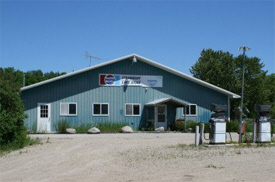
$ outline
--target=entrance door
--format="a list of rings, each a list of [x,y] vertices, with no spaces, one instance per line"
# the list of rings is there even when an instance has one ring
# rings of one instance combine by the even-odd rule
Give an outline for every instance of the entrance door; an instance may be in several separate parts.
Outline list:
[[[50,126],[51,128],[50,113],[51,113],[50,110],[50,104],[46,103],[38,103],[37,114],[38,112],[37,125],[37,132],[49,132],[51,131]]]
[[[158,105],[160,106],[156,106],[156,118],[155,116],[156,120],[156,128],[160,127],[164,127],[165,131],[167,128],[167,106],[165,105]]]

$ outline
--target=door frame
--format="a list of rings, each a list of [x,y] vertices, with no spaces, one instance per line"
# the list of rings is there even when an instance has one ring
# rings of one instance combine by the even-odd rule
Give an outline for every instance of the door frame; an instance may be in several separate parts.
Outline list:
[[[51,132],[51,105],[50,103],[38,102],[37,105],[37,132]],[[41,110],[40,106],[42,105],[48,105],[48,116],[47,120],[48,118],[46,129],[45,131],[41,131],[39,127],[40,123],[41,121],[42,123],[40,115]]]
[[[157,126],[158,120],[158,107],[160,106],[164,106],[165,110],[164,115],[165,113],[165,122],[163,122],[164,125],[163,126],[166,131],[167,127],[167,124],[168,126],[167,119],[167,105],[165,104],[161,104],[163,105],[156,105],[155,108],[155,129],[159,127],[163,127],[161,126]]]

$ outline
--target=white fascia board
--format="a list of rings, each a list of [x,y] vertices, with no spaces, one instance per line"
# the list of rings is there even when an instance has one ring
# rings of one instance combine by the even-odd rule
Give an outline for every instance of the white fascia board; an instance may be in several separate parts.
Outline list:
[[[72,76],[77,74],[91,70],[104,66],[120,61],[124,59],[126,59],[130,57],[131,57],[135,56],[132,54],[130,55],[129,55],[119,58],[103,63],[87,68],[73,72],[63,75],[50,79],[40,82],[27,86],[21,88],[21,92],[22,91],[35,87],[52,82],[58,80]]]
[[[183,73],[174,69],[170,68],[166,66],[156,62],[143,57],[138,55],[135,55],[136,57],[145,62],[149,64],[176,75],[186,79],[204,86],[211,89],[227,95],[231,97],[232,98],[241,98],[240,96],[231,92],[216,86],[209,83],[196,78],[189,75]]]

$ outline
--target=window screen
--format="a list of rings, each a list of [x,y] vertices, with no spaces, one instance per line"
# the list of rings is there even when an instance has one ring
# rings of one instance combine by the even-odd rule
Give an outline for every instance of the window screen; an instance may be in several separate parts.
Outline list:
[[[126,106],[125,111],[127,112],[125,112],[126,116],[139,116],[140,114],[140,105],[138,104],[126,104]]]
[[[60,115],[65,116],[73,116],[77,115],[77,104],[75,103],[61,103],[60,106]]]
[[[126,104],[126,115],[132,115],[132,105],[130,104]]]
[[[69,114],[68,109],[68,103],[61,103],[60,111],[60,115],[68,115]]]

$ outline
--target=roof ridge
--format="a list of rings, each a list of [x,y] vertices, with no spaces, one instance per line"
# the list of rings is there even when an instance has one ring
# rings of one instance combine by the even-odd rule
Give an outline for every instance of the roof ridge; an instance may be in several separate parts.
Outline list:
[[[173,74],[189,80],[193,82],[197,83],[206,87],[217,91],[226,95],[231,96],[231,98],[240,98],[240,96],[236,94],[224,89],[207,82],[204,81],[189,75],[181,72],[177,70],[166,66],[162,64],[149,59],[139,55],[135,53],[131,54],[102,63],[99,64],[91,67],[86,68],[73,72],[63,75],[47,80],[40,82],[24,87],[21,88],[21,92],[22,91],[35,87],[52,82],[58,80],[65,78],[84,72],[94,69],[104,66],[114,63],[118,62],[131,57],[135,57],[140,60],[148,64],[152,65],[161,69],[169,72]]]

